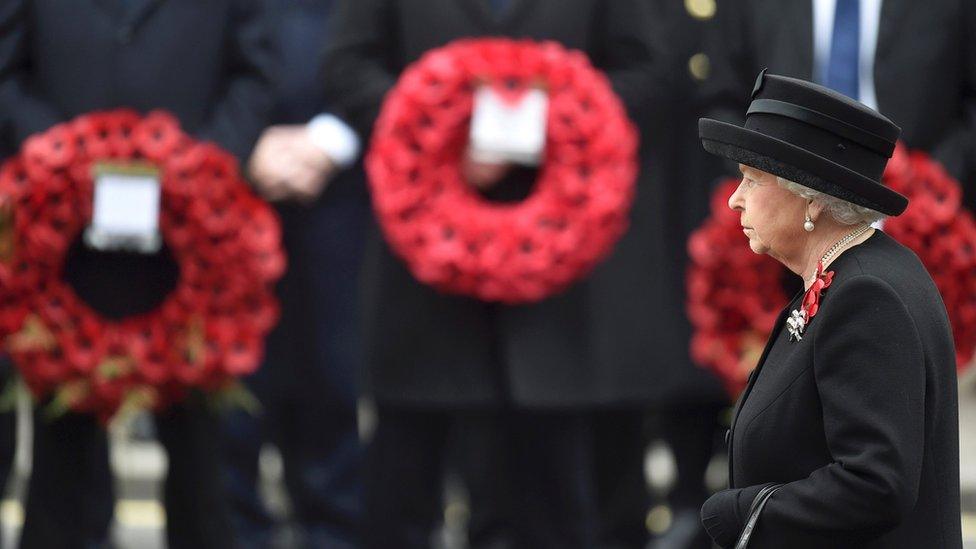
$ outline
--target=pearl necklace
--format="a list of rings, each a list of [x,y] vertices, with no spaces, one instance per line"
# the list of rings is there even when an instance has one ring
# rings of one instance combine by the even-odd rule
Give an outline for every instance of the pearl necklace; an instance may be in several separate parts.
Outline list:
[[[871,225],[865,224],[850,233],[837,242],[822,256],[821,261],[824,265],[844,246],[855,240],[866,232],[871,228]]]
[[[822,256],[819,264],[825,268],[828,261],[842,249],[846,245],[855,240],[866,232],[871,228],[871,224],[864,224],[851,232],[832,245]],[[816,272],[815,275],[806,281],[809,282],[816,278]]]

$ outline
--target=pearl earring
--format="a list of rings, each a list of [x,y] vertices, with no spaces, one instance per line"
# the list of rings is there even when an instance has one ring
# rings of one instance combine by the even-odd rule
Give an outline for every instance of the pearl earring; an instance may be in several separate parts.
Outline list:
[[[815,226],[809,215],[809,213],[807,213],[805,217],[805,221],[803,225],[804,230],[808,232],[812,232],[814,230]]]

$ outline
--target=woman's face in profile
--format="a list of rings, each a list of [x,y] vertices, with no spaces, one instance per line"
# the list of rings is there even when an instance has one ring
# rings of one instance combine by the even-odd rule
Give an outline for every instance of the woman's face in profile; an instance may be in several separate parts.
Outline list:
[[[751,167],[740,164],[739,168],[742,173],[742,180],[727,202],[731,209],[740,213],[740,222],[749,241],[750,248],[757,254],[769,254],[776,258],[791,257],[793,252],[799,249],[803,234],[803,225],[806,213],[807,201],[779,185],[774,175]]]

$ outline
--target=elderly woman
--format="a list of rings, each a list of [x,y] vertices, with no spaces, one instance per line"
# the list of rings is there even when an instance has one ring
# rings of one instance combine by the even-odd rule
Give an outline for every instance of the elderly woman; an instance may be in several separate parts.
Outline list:
[[[702,508],[702,520],[710,536],[722,547],[911,548],[961,548],[957,398],[953,341],[943,302],[931,278],[914,254],[871,225],[887,215],[899,215],[908,200],[879,183],[900,129],[869,108],[818,85],[764,73],[758,77],[744,127],[703,119],[699,128],[705,150],[740,163],[743,179],[728,203],[738,213],[751,250],[772,256],[803,279],[804,288],[783,311],[734,413],[729,441],[730,488],[713,495]]]

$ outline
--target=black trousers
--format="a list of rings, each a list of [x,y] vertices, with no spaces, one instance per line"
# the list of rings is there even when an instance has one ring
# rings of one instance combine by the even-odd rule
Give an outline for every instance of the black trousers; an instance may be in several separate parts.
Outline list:
[[[643,548],[648,543],[649,535],[644,519],[653,503],[644,471],[645,458],[650,441],[647,422],[647,411],[639,408],[622,408],[601,411],[594,414],[594,457],[599,513],[598,539],[600,547]]]
[[[109,530],[114,510],[113,481],[109,465],[108,446],[106,432],[91,415],[68,414],[55,420],[46,419],[37,409],[35,413],[32,475],[28,490],[21,547],[25,549],[85,549],[108,546]],[[194,549],[230,547],[232,537],[224,501],[219,487],[218,440],[215,417],[201,395],[193,395],[185,402],[155,416],[158,438],[167,450],[169,466],[163,490],[163,499],[167,517],[166,538],[170,549]]]
[[[270,441],[280,451],[292,522],[302,540],[301,548],[358,549],[362,515],[362,470],[364,457],[357,426],[357,377],[362,366],[360,324],[359,274],[366,223],[370,215],[368,200],[352,189],[364,184],[354,172],[335,179],[320,200],[312,205],[279,204],[290,268],[276,287],[281,306],[281,320],[267,339],[265,364],[244,381],[263,406],[263,413],[255,416],[243,411],[227,414],[223,422],[223,475],[239,549],[264,549],[271,545],[279,526],[266,508],[259,492],[259,457],[262,444]],[[318,2],[304,8],[327,7],[327,3]],[[291,0],[279,4],[300,4]]]
[[[471,548],[556,549],[591,549],[595,542],[595,514],[591,460],[592,448],[588,415],[575,413],[516,410],[496,411],[468,411],[411,408],[379,405],[377,428],[367,452],[365,497],[366,513],[365,544],[366,549],[427,549],[442,510],[442,478],[449,444],[455,445],[453,453],[471,500],[470,543]]]
[[[644,473],[644,462],[648,447],[655,438],[663,439],[672,449],[677,470],[675,484],[667,495],[667,502],[675,514],[690,512],[697,515],[708,494],[704,481],[706,469],[716,449],[715,440],[722,430],[717,419],[728,403],[719,400],[709,403],[695,403],[650,411],[635,408],[602,411],[595,415],[594,431],[597,490],[600,513],[599,530],[599,547],[642,548],[647,545],[650,535],[645,524],[646,513],[654,503]],[[712,546],[701,529],[699,537],[682,540],[681,549],[706,548]]]

